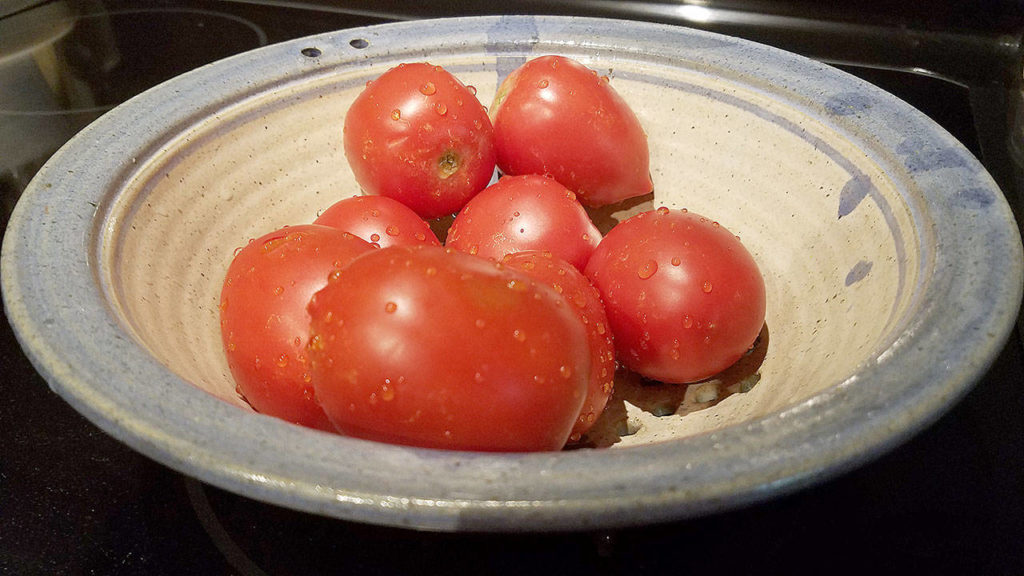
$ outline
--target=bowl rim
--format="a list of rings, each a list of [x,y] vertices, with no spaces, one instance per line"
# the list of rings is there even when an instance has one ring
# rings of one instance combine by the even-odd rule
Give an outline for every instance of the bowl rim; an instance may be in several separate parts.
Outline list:
[[[295,509],[356,521],[448,531],[543,531],[622,527],[678,519],[729,509],[824,480],[886,452],[938,418],[982,376],[1006,342],[1019,311],[1024,275],[1020,233],[1004,197],[977,160],[955,139],[921,113],[891,95],[841,71],[782,50],[719,34],[661,24],[561,16],[480,16],[383,24],[316,35],[260,48],[200,68],[148,90],[104,115],[65,144],[36,175],[11,215],[2,250],[4,308],[21,346],[51,388],[96,425],[140,452],[172,468],[235,493]],[[741,76],[755,76],[773,91],[824,117],[827,97],[853,93],[871,101],[871,111],[831,119],[868,150],[890,149],[909,133],[946,154],[946,165],[922,169],[904,157],[906,177],[926,193],[912,200],[932,226],[937,242],[928,262],[933,274],[921,288],[944,297],[942,306],[926,299],[914,303],[897,337],[854,376],[806,400],[769,415],[693,437],[618,450],[577,450],[554,453],[504,454],[449,452],[380,444],[313,431],[233,407],[177,377],[148,354],[115,317],[98,273],[107,214],[121,182],[138,170],[137,159],[158,156],[161,144],[145,134],[167,138],[238,95],[237,85],[251,95],[380,59],[426,58],[440,50],[484,50],[502,55],[557,46],[645,59],[698,61]],[[160,398],[173,398],[179,411],[167,411]],[[320,50],[316,57],[301,54],[309,46]],[[370,40],[367,47],[356,48],[356,39]],[[148,383],[132,389],[127,379]]]

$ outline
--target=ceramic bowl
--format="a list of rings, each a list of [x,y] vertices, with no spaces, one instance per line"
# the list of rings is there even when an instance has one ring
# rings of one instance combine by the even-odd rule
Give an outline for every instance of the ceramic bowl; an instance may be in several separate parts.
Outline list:
[[[79,133],[40,171],[17,206],[3,244],[3,293],[7,314],[26,353],[54,390],[102,429],[165,465],[238,494],[300,510],[363,522],[438,530],[563,530],[636,525],[710,513],[779,494],[837,474],[884,452],[934,420],[982,376],[1011,331],[1021,298],[1022,253],[1019,233],[1003,196],[977,161],[949,135],[903,101],[828,66],[762,45],[678,27],[596,19],[516,16],[422,21],[346,30],[261,48],[190,72],[126,102]],[[766,276],[768,309],[761,350],[740,375],[664,392],[676,400],[644,398],[653,388],[625,379],[614,405],[619,421],[597,445],[554,453],[492,454],[438,451],[374,443],[305,429],[253,412],[236,394],[219,340],[218,294],[233,249],[275,227],[310,221],[335,200],[359,193],[341,149],[341,126],[347,107],[368,81],[399,62],[425,60],[447,67],[488,103],[500,79],[527,59],[551,52],[576,58],[606,76],[636,111],[649,136],[655,195],[598,215],[607,226],[632,212],[656,206],[683,207],[713,217],[742,238]]]

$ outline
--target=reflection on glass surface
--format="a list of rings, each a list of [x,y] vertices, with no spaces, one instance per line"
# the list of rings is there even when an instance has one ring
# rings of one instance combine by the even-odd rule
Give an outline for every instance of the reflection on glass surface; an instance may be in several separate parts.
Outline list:
[[[0,190],[2,194],[4,223],[18,196],[45,160],[73,135],[109,109],[148,88],[203,64],[266,44],[266,35],[258,25],[238,16],[200,9],[155,9],[106,11],[101,3],[77,3],[77,11],[64,2],[52,2],[0,19]]]

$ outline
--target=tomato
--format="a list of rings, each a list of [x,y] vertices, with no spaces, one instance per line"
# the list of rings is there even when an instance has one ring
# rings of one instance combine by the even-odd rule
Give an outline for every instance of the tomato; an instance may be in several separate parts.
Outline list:
[[[583,268],[602,236],[573,193],[553,179],[537,175],[505,176],[473,198],[456,217],[447,235],[446,245],[480,256],[498,260],[507,254],[524,250],[549,250],[579,269]]]
[[[565,444],[586,395],[590,359],[586,333],[573,311],[553,289],[499,264],[446,248],[426,246],[395,246],[368,253],[332,276],[331,282],[310,301],[311,333],[309,352],[316,395],[328,416],[341,433],[373,440],[435,448],[490,451],[558,450]]]
[[[354,196],[339,201],[330,206],[314,220],[314,224],[326,225],[346,231],[377,246],[428,244],[438,246],[440,243],[428,224],[409,208],[397,201],[383,196]]]
[[[490,110],[493,125],[498,167],[505,174],[549,174],[578,195],[583,205],[594,206],[609,204],[648,193],[653,189],[649,171],[649,151],[646,136],[636,116],[607,80],[577,61],[559,56],[544,56],[527,62],[508,76],[499,87]]]
[[[569,303],[586,330],[590,349],[591,367],[586,399],[570,435],[570,441],[578,441],[601,414],[613,390],[615,371],[615,353],[612,332],[598,291],[582,273],[569,263],[545,251],[522,251],[505,257],[501,263],[514,269],[521,270],[536,280],[552,287]]]
[[[764,324],[766,302],[765,285],[755,261],[736,236],[717,223],[697,214],[664,208],[639,214],[618,224],[606,234],[584,271],[601,293],[613,332],[619,361],[629,368],[649,378],[665,382],[684,383],[708,378],[730,366],[753,345]]]
[[[306,307],[313,293],[325,286],[330,272],[345,265],[359,255],[374,250],[368,243],[344,231],[324,226],[307,224],[282,228],[251,241],[239,250],[228,268],[220,299],[220,321],[223,346],[239,392],[255,410],[313,428],[333,430],[332,426],[315,400],[306,351],[309,329],[309,320]]]
[[[344,119],[344,151],[356,180],[367,193],[394,198],[412,209],[423,218],[435,218],[456,212],[473,196],[489,183],[495,169],[495,157],[492,128],[485,109],[476,98],[474,92],[441,67],[423,63],[409,63],[392,68],[370,83],[351,105]]]

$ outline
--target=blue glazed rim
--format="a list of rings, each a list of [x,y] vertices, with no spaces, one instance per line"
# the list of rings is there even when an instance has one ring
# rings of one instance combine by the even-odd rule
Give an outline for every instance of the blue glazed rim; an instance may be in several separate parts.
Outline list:
[[[15,333],[34,366],[57,393],[106,432],[161,463],[229,491],[295,509],[357,521],[444,531],[546,531],[631,526],[713,513],[791,491],[845,471],[896,446],[940,416],[984,374],[1011,332],[1021,302],[1023,257],[1019,232],[1003,196],[976,159],[942,129],[897,98],[828,66],[769,47],[715,34],[664,25],[588,18],[511,16],[459,18],[390,24],[329,33],[266,47],[200,68],[139,95],[93,123],[62,148],[35,177],[11,217],[2,250],[4,304]],[[414,61],[442,51],[482,52],[498,57],[498,75],[509,72],[531,51],[556,51],[558,46],[662,62],[684,61],[759,86],[841,126],[870,153],[893,156],[915,188],[928,191],[917,209],[937,241],[929,258],[931,273],[926,290],[939,298],[917,300],[890,347],[848,380],[779,413],[690,438],[626,449],[507,455],[434,451],[374,443],[310,431],[229,406],[173,375],[126,333],[110,309],[95,273],[102,235],[102,206],[113,181],[131,172],[130,158],[152,152],[152,134],[166,134],[218,103],[283,85],[325,75],[340,67],[365,66],[378,59]],[[854,183],[845,193],[848,207],[872,192]]]

